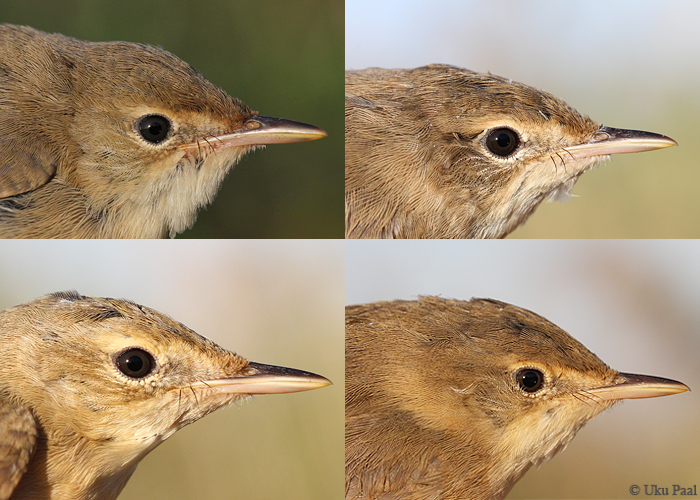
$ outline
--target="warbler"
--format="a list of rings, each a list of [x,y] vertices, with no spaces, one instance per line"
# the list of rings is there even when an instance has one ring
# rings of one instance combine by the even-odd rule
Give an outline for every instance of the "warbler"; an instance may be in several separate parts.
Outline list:
[[[551,458],[571,441],[579,429],[595,416],[622,399],[656,397],[690,390],[686,385],[670,379],[617,372],[564,331],[537,314],[503,302],[487,299],[455,300],[424,296],[414,301],[382,302],[346,307],[346,440],[345,445],[346,499],[461,500],[502,499],[530,467]]]
[[[612,154],[648,151],[676,145],[674,140],[659,134],[602,126],[551,95],[523,84],[496,76],[445,65],[431,65],[413,69],[372,69],[345,72],[345,225],[347,238],[502,238],[525,222],[539,204],[548,197],[566,199],[577,179],[586,171]]]
[[[274,394],[309,390],[326,386],[332,383],[324,377],[304,371],[252,362],[215,344],[161,313],[126,300],[86,297],[73,292],[60,292],[0,312],[0,500],[49,498],[61,500],[116,499],[141,459],[176,431],[221,407],[254,394]]]
[[[172,54],[152,46],[123,42],[92,43],[15,25],[0,25],[0,238],[143,238],[172,237],[193,225],[198,209],[211,202],[227,172],[247,153],[264,144],[286,143],[313,140],[327,136],[321,128],[289,120],[262,116],[205,79],[198,71]]]

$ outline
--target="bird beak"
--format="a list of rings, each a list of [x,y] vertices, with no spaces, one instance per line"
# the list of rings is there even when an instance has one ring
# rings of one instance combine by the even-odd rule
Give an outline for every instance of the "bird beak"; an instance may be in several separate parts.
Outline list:
[[[666,136],[650,132],[620,129],[602,126],[593,136],[591,140],[585,143],[565,148],[558,154],[569,155],[575,159],[603,156],[619,153],[630,153],[648,151],[665,148],[678,145],[676,141]]]
[[[328,135],[323,129],[308,124],[285,119],[256,115],[254,115],[244,122],[241,129],[233,133],[205,138],[208,145],[214,150],[224,149],[233,146],[243,146],[290,143],[309,141],[320,139]],[[199,150],[201,146],[200,141],[179,146],[180,150]]]
[[[241,370],[240,374],[235,377],[202,381],[191,384],[190,386],[205,389],[210,389],[220,393],[253,395],[262,394],[279,394],[305,391],[325,387],[333,383],[326,378],[312,373],[294,369],[251,362]]]
[[[678,381],[657,377],[642,375],[623,373],[618,373],[610,385],[585,391],[586,394],[591,394],[603,400],[613,400],[632,399],[656,397],[675,394],[691,390],[688,386]]]

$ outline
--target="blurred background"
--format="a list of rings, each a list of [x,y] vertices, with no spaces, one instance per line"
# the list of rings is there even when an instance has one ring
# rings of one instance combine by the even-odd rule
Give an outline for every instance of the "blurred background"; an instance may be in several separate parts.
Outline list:
[[[297,394],[263,395],[215,412],[176,433],[143,460],[120,497],[179,500],[206,499],[210,500],[255,499],[326,500],[343,497],[343,396],[344,392],[343,329],[343,241],[157,241],[2,241],[0,247],[0,310],[55,291],[74,289],[85,295],[126,298],[164,313],[213,341],[253,361],[296,368],[324,375],[333,381],[333,386]]]
[[[638,154],[613,155],[612,160],[583,175],[572,192],[577,197],[566,203],[543,203],[525,224],[511,235],[516,238],[696,238],[700,236],[700,198],[697,194],[700,170],[694,151],[698,143],[694,128],[700,108],[700,32],[697,28],[700,3],[689,0],[637,0],[560,2],[553,0],[495,0],[487,2],[468,0],[346,0],[345,69],[362,69],[367,67],[408,68],[431,63],[445,63],[506,77],[552,93],[593,119],[608,126],[657,132],[674,138],[681,147]]]
[[[343,214],[342,195],[344,179],[340,167],[344,153],[342,88],[343,34],[343,2],[335,0],[324,2],[314,0],[251,2],[220,0],[197,2],[182,0],[121,1],[95,0],[24,0],[0,2],[0,22],[28,25],[41,30],[92,41],[122,40],[160,46],[194,66],[210,81],[263,115],[286,118],[313,124],[328,131],[328,138],[307,143],[272,145],[244,157],[228,175],[214,203],[201,211],[193,228],[179,236],[186,238],[330,238],[343,236]]]
[[[538,469],[531,469],[509,494],[508,499],[635,498],[628,489],[635,484],[644,489],[644,484],[671,488],[674,484],[689,488],[698,483],[700,467],[700,431],[698,427],[700,376],[700,309],[697,302],[700,295],[700,241],[540,241],[518,240],[492,241],[407,241],[345,241],[345,305],[400,299],[410,300],[424,294],[469,300],[472,296],[498,299],[536,312],[568,332],[615,370],[660,376],[685,382],[693,391],[661,398],[625,401],[595,418],[582,429],[567,448]]]

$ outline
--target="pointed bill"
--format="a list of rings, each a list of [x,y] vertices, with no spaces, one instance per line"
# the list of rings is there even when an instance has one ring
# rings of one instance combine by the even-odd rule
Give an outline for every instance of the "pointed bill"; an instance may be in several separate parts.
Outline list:
[[[245,121],[241,129],[232,133],[206,138],[207,144],[214,150],[235,146],[243,146],[290,143],[310,141],[320,139],[328,135],[322,128],[304,123],[291,120],[257,115],[254,115]],[[196,142],[180,146],[179,149],[186,150],[198,150],[202,145]]]
[[[632,399],[656,397],[675,394],[691,390],[688,386],[680,382],[674,380],[651,376],[623,373],[619,373],[613,380],[610,385],[585,391],[587,394],[591,394],[603,400],[613,400]]]
[[[613,128],[603,126],[597,131],[589,142],[569,147],[559,152],[560,155],[566,155],[576,159],[601,156],[607,156],[612,154],[642,152],[665,148],[678,145],[676,141],[663,135],[649,132]]]
[[[254,395],[263,394],[279,394],[305,391],[323,387],[333,384],[330,380],[317,374],[289,368],[251,362],[242,370],[240,375],[235,377],[203,381],[192,384],[192,387],[201,388],[207,388],[221,393]]]

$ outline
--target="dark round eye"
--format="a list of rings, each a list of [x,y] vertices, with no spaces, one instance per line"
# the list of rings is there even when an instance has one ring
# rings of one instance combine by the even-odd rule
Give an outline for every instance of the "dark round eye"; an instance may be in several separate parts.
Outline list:
[[[544,376],[542,372],[538,370],[530,368],[526,368],[519,371],[516,375],[516,379],[521,389],[528,393],[533,393],[539,390],[542,386],[544,382]]]
[[[150,374],[155,366],[155,361],[149,353],[141,349],[133,348],[125,351],[116,357],[116,365],[121,372],[131,378],[142,378]]]
[[[486,147],[494,154],[501,157],[509,157],[517,148],[520,141],[517,133],[511,129],[505,128],[499,128],[490,132],[486,138]]]
[[[159,115],[148,115],[139,121],[139,131],[142,137],[147,141],[154,144],[157,144],[163,141],[167,136],[171,126],[168,119]]]

